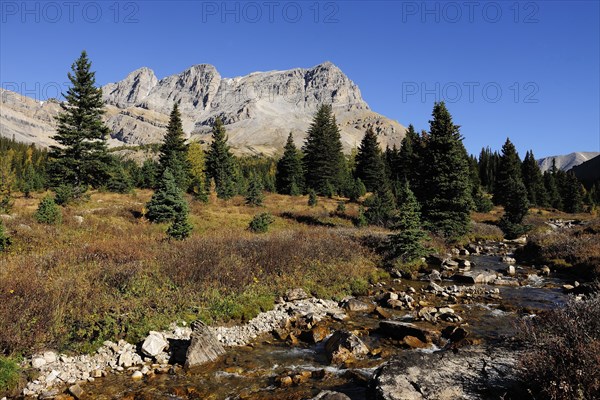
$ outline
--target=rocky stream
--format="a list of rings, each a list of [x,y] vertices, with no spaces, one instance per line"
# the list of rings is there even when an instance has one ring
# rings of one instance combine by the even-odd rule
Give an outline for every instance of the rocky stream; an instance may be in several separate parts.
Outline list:
[[[541,310],[552,308],[564,302],[573,286],[554,276],[547,267],[519,266],[511,256],[516,244],[488,243],[460,249],[432,264],[432,272],[407,279],[397,274],[388,282],[380,282],[372,287],[368,296],[344,299],[340,302],[311,298],[301,289],[290,290],[270,311],[261,314],[244,325],[227,327],[208,327],[198,322],[188,326],[175,324],[166,332],[151,332],[143,343],[136,344],[106,342],[94,355],[70,356],[47,352],[26,360],[26,366],[37,373],[21,394],[24,398],[67,399],[326,399],[330,400],[359,399],[403,400],[420,399],[487,399],[516,398],[515,368],[518,349],[513,340],[520,319],[532,317]]]

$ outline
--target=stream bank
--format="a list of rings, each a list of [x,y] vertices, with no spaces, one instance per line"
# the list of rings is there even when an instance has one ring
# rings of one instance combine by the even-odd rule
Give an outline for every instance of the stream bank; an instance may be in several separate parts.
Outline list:
[[[32,397],[64,399],[69,397],[97,399],[238,399],[307,399],[315,397],[338,396],[325,391],[341,393],[351,399],[368,399],[430,398],[434,392],[440,398],[498,398],[484,390],[491,385],[509,393],[512,384],[509,378],[517,359],[512,340],[517,320],[565,302],[564,281],[550,275],[544,267],[521,267],[510,258],[515,245],[495,243],[468,247],[440,260],[431,273],[409,280],[400,277],[375,285],[367,296],[335,302],[310,298],[300,290],[291,292],[270,311],[241,326],[210,328],[219,342],[227,347],[226,354],[215,361],[190,369],[181,368],[191,331],[187,326],[173,326],[169,331],[151,334],[167,343],[154,354],[142,350],[143,344],[107,343],[93,356],[70,357],[46,354],[28,361],[41,373],[39,378],[29,383],[23,394]],[[403,385],[414,388],[410,398],[396,393]],[[406,377],[403,381],[389,380],[390,375]]]

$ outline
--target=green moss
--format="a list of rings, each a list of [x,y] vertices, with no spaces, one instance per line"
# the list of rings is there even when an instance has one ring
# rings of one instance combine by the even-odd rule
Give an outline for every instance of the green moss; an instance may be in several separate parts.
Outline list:
[[[18,383],[20,370],[18,363],[12,358],[8,358],[0,355],[0,394],[5,391],[9,391],[15,388]]]

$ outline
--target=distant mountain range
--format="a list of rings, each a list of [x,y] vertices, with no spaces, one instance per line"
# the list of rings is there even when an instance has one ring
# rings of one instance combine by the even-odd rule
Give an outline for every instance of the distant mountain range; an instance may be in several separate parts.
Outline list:
[[[151,69],[145,67],[131,72],[124,80],[103,86],[103,98],[106,104],[105,120],[111,131],[110,146],[138,145],[161,142],[174,102],[179,102],[185,133],[193,140],[209,142],[212,123],[218,116],[224,121],[232,147],[239,153],[273,155],[281,150],[289,133],[293,132],[296,143],[301,146],[314,114],[320,104],[331,104],[341,131],[342,142],[346,151],[359,144],[366,130],[373,127],[382,146],[400,144],[406,129],[397,122],[372,111],[362,98],[359,88],[338,68],[329,61],[308,69],[297,68],[283,71],[257,72],[241,77],[223,79],[214,66],[206,64],[195,65],[180,73],[159,80]],[[56,129],[54,118],[60,110],[60,103],[54,100],[42,102],[0,88],[0,135],[47,146],[53,143],[51,137]]]
[[[600,155],[600,152],[575,152],[565,155],[560,155],[547,157],[537,160],[538,164],[543,172],[550,170],[554,160],[556,163],[556,167],[561,170],[566,171],[570,170],[574,167],[579,165]]]

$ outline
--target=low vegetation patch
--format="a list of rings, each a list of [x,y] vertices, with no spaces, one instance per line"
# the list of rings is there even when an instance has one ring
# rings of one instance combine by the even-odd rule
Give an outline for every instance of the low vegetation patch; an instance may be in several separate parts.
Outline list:
[[[551,232],[539,233],[530,236],[527,245],[517,253],[519,259],[536,264],[548,264],[560,271],[575,273],[585,279],[591,280],[600,278],[600,235],[596,232],[600,231],[600,218],[586,222],[583,226],[570,229],[564,229]]]
[[[579,399],[596,399],[600,398],[600,340],[600,297],[596,296],[583,301],[571,301],[564,307],[536,317],[524,324],[522,336],[527,348],[520,362],[520,368],[524,384],[528,387],[533,398],[538,399],[564,400]]]
[[[18,363],[14,359],[6,357],[0,355],[0,395],[6,394],[15,388],[19,381],[19,368]]]
[[[0,258],[0,352],[6,354],[27,354],[48,348],[64,351],[93,351],[103,340],[124,338],[134,343],[152,330],[165,328],[175,320],[190,321],[199,318],[212,323],[234,320],[247,320],[273,306],[273,300],[290,288],[299,286],[319,297],[340,298],[352,292],[364,292],[367,282],[376,281],[379,276],[376,272],[377,256],[357,239],[358,230],[308,226],[293,220],[277,219],[267,235],[256,235],[246,229],[255,212],[254,208],[243,205],[243,199],[192,206],[191,222],[199,228],[184,242],[164,240],[164,224],[153,224],[137,216],[150,196],[150,192],[140,191],[136,194],[120,195],[93,192],[90,202],[73,204],[63,209],[63,223],[59,225],[37,224],[34,216],[39,199],[17,199],[19,215],[5,222],[14,243]],[[281,196],[268,196],[265,202],[265,211],[273,212],[281,206]],[[305,198],[285,198],[291,209],[308,210]],[[74,219],[81,214],[83,223]],[[335,201],[328,205],[334,210]]]

